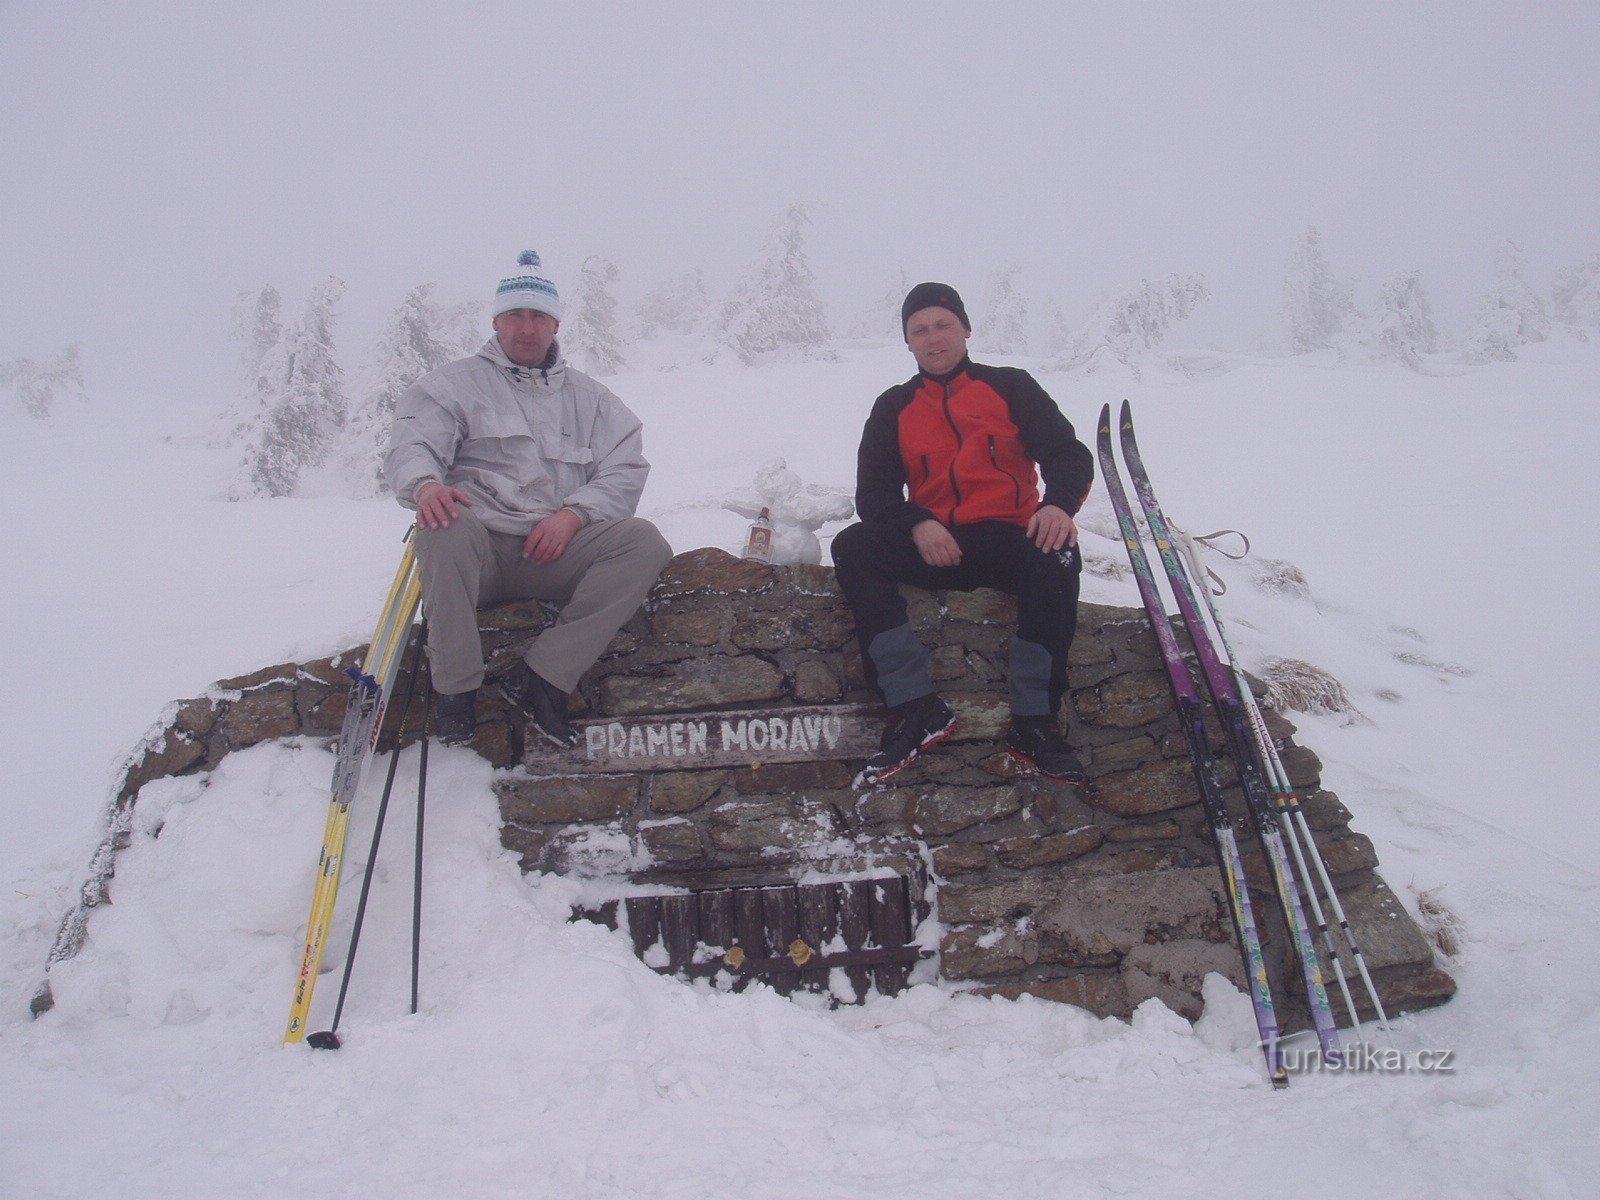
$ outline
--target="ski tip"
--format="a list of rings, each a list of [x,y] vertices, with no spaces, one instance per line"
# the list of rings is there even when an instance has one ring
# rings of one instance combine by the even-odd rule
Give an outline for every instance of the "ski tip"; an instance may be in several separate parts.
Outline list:
[[[311,1033],[305,1040],[308,1045],[314,1049],[325,1050],[338,1050],[342,1044],[341,1040],[336,1032],[330,1030]]]
[[[1110,425],[1111,407],[1109,402],[1103,405],[1099,421],[1099,426],[1102,431],[1109,431]]]

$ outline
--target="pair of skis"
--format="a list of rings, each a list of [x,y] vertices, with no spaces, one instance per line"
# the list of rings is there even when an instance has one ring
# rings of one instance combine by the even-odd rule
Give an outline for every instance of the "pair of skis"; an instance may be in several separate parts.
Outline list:
[[[1295,871],[1298,866],[1327,952],[1334,966],[1352,1022],[1357,1014],[1296,834],[1303,835],[1381,1020],[1387,1021],[1294,791],[1225,635],[1191,541],[1187,546],[1191,564],[1186,570],[1148,478],[1136,443],[1129,404],[1123,403],[1120,415],[1120,440],[1123,457],[1223,729],[1300,969],[1311,1016],[1325,1062],[1337,1066],[1343,1054]],[[1204,706],[1179,647],[1174,629],[1161,597],[1114,460],[1109,403],[1103,408],[1098,429],[1098,458],[1144,606],[1162,653],[1201,792],[1201,800],[1217,852],[1269,1078],[1275,1088],[1287,1087],[1288,1077],[1280,1045],[1281,1032],[1266,969],[1260,932],[1250,903],[1243,859],[1223,795],[1220,771],[1204,730]],[[1231,664],[1231,671],[1218,657],[1196,599],[1203,598]]]
[[[302,956],[284,1041],[288,1045],[305,1039],[313,995],[335,909],[352,804],[357,795],[366,766],[376,746],[405,646],[410,638],[421,595],[421,582],[409,532],[403,555],[381,612],[374,636],[360,667],[346,670],[351,682],[339,741],[330,802]]]

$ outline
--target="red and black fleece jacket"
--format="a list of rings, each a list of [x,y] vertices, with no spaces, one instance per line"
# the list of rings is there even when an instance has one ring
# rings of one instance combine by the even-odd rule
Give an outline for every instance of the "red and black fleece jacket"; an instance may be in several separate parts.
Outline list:
[[[873,405],[858,453],[856,505],[860,519],[909,529],[929,518],[951,527],[995,520],[1026,525],[1041,504],[1054,505],[1074,515],[1086,499],[1094,478],[1093,457],[1051,397],[1025,370],[976,364],[967,359],[946,376],[919,375],[884,392]],[[1045,491],[1041,502],[1037,486],[1042,475]]]

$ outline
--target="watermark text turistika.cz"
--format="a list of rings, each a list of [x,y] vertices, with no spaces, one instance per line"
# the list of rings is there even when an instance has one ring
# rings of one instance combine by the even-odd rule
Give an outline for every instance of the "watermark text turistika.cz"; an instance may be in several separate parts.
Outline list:
[[[1353,1042],[1345,1046],[1341,1059],[1326,1061],[1319,1046],[1311,1045],[1282,1048],[1283,1064],[1290,1073],[1324,1072],[1356,1074],[1413,1074],[1454,1075],[1457,1065],[1456,1051],[1448,1049],[1424,1048],[1409,1051],[1362,1042]]]

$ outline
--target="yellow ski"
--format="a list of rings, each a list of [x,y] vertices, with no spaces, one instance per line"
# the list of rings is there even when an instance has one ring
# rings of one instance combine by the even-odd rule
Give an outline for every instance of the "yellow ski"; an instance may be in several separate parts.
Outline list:
[[[331,797],[301,961],[284,1043],[300,1042],[305,1037],[313,994],[335,908],[351,805],[358,791],[364,770],[379,737],[387,704],[420,600],[421,586],[409,532],[404,552],[361,669],[349,669],[352,682],[340,736]]]

